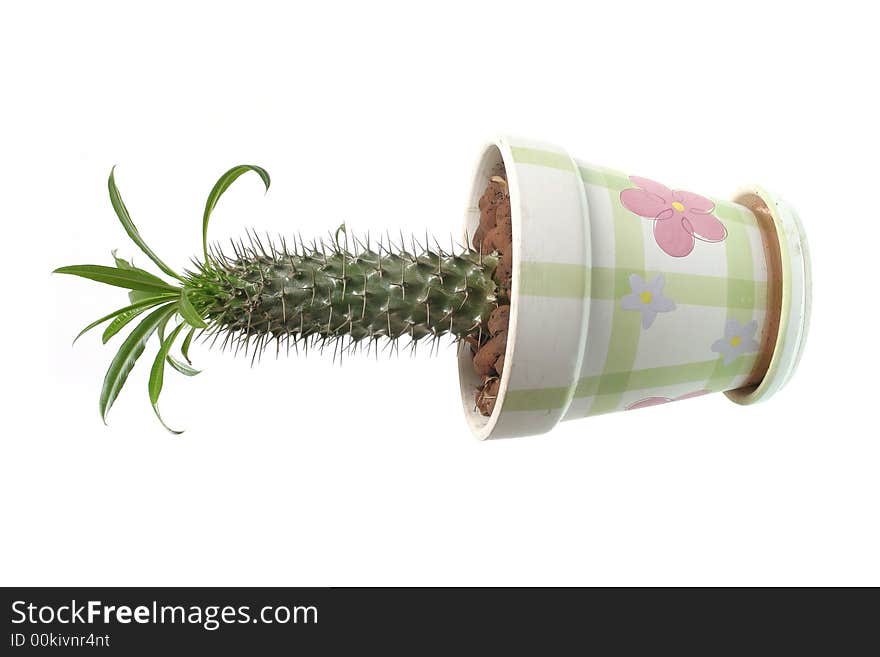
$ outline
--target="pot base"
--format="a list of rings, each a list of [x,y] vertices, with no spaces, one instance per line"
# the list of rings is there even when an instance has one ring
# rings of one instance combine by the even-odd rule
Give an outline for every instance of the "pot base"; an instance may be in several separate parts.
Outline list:
[[[766,400],[783,387],[794,373],[800,360],[808,331],[811,308],[811,266],[806,236],[796,211],[783,199],[758,186],[741,188],[732,201],[750,208],[756,216],[769,243],[767,258],[770,279],[774,283],[769,291],[770,308],[775,308],[774,329],[767,332],[773,338],[770,344],[763,346],[760,362],[763,367],[758,383],[726,392],[726,396],[736,403],[746,405]]]

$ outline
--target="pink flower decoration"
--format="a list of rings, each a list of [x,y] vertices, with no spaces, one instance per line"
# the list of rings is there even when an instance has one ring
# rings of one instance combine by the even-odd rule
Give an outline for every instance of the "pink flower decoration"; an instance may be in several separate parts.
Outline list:
[[[706,390],[700,390],[682,395],[675,398],[671,398],[659,396],[649,397],[635,402],[625,407],[626,411],[649,407],[700,396],[710,393],[712,391]]]
[[[702,196],[684,191],[672,190],[656,182],[631,175],[630,179],[637,187],[623,190],[620,194],[621,203],[628,209],[637,215],[654,220],[654,236],[657,243],[664,252],[675,257],[684,257],[691,253],[695,244],[695,238],[709,242],[719,242],[725,239],[727,232],[724,226],[712,213],[715,207],[714,202]]]

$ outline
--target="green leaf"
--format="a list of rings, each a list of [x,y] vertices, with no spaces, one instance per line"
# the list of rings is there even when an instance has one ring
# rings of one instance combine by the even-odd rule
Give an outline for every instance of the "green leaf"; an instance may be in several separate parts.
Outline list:
[[[167,355],[167,362],[177,371],[187,376],[195,376],[201,372],[179,361],[170,355]],[[190,342],[192,338],[195,328],[191,328],[182,345],[182,352],[186,358],[188,351]],[[164,334],[164,330],[168,320],[164,320],[157,329],[161,345],[165,341]]]
[[[171,313],[165,317],[161,320],[157,326],[157,333],[160,345],[165,342],[165,336],[164,332],[167,324],[170,320],[174,313]],[[177,312],[178,308],[174,308],[175,312]]]
[[[90,330],[111,319],[138,307],[148,308],[157,305],[172,297],[170,296],[160,296],[150,295],[145,298],[130,305],[119,309],[93,322],[80,331],[80,332],[74,339],[73,344],[83,335]]]
[[[190,346],[192,342],[196,328],[192,328],[186,336],[182,344],[181,348],[181,352],[183,356],[189,365],[193,365],[188,355]]]
[[[148,384],[149,397],[156,416],[165,428],[172,433],[177,434],[183,433],[181,431],[173,430],[167,426],[161,416],[158,406],[158,401],[164,382],[164,370],[166,359],[173,343],[185,324],[181,322],[172,332],[167,339],[163,340],[152,366]]]
[[[80,337],[92,329],[124,312],[132,306],[128,306],[127,308],[119,309],[107,315],[96,320],[85,327],[77,334],[72,343],[73,346]]]
[[[111,171],[108,181],[108,187],[111,203],[127,234],[132,240],[163,272],[172,277],[183,281],[181,276],[176,273],[157,256],[147,245],[137,230],[123,201],[116,185],[114,176],[115,166]]]
[[[99,409],[102,419],[106,423],[107,414],[118,396],[137,360],[143,352],[146,344],[162,320],[176,312],[176,303],[170,303],[157,308],[141,321],[125,340],[111,362],[104,380],[99,401]]]
[[[270,185],[270,178],[268,172],[256,165],[239,165],[229,170],[220,177],[208,196],[203,217],[203,225],[202,230],[203,236],[203,247],[205,263],[208,267],[209,259],[207,241],[208,228],[210,216],[217,203],[222,195],[231,185],[237,178],[248,171],[254,171],[259,175],[265,186],[267,192]]]
[[[180,313],[183,318],[191,327],[198,328],[205,328],[208,326],[196,310],[189,298],[187,289],[183,289],[180,294],[179,305]]]
[[[129,270],[97,265],[77,265],[57,268],[53,273],[70,274],[103,283],[132,290],[151,292],[155,295],[170,292],[177,293],[181,289],[170,285],[151,275],[143,276],[147,272],[142,273],[136,270]]]
[[[162,285],[167,285],[166,281],[143,269],[136,267],[129,262],[117,256],[117,250],[113,249],[111,253],[116,264],[117,268],[132,271],[138,272],[144,277],[152,280],[156,283]]]
[[[167,362],[177,371],[186,376],[194,376],[202,372],[201,370],[197,370],[169,355],[167,358]]]
[[[116,264],[117,268],[124,269],[134,269],[133,265],[124,259],[117,257],[117,249],[111,250],[111,254]]]
[[[149,308],[159,304],[165,301],[168,297],[163,297],[151,304],[130,306],[128,310],[116,316],[110,324],[105,329],[102,335],[102,343],[106,344],[109,340],[134,319],[139,316]]]
[[[135,303],[141,300],[155,296],[154,293],[138,290],[131,290],[128,295],[131,302]]]
[[[345,250],[344,244],[340,240],[340,233],[342,233],[344,237],[344,241],[347,245],[347,228],[345,223],[341,223],[335,232],[334,239],[336,247],[340,252]]]

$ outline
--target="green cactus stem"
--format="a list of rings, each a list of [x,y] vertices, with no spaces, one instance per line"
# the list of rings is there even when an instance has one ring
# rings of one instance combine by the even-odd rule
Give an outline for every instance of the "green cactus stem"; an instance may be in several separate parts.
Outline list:
[[[496,303],[496,286],[491,276],[498,258],[465,251],[456,255],[415,244],[410,252],[382,243],[375,250],[359,243],[354,251],[337,243],[289,248],[284,240],[264,245],[260,239],[251,238],[251,245],[233,245],[234,258],[212,251],[208,264],[190,276],[190,299],[199,315],[209,324],[209,334],[224,335],[224,340],[251,341],[263,346],[271,339],[316,342],[345,338],[354,344],[383,339],[409,338],[413,343],[427,337],[438,338],[448,333],[460,339],[482,329]]]
[[[503,293],[492,278],[499,258],[463,247],[448,251],[411,239],[409,246],[386,237],[378,241],[350,239],[343,226],[328,241],[270,240],[248,234],[248,241],[233,242],[230,251],[208,246],[207,231],[210,215],[223,192],[244,172],[255,171],[269,188],[269,175],[259,167],[244,164],[227,171],[210,191],[203,218],[203,258],[193,259],[194,269],[178,273],[163,262],[144,242],[124,205],[111,172],[108,184],[111,202],[128,235],[173,284],[114,255],[115,266],[81,265],[58,268],[55,273],[69,274],[128,289],[130,304],[91,323],[76,337],[107,322],[102,339],[105,343],[135,319],[147,313],[123,342],[106,374],[98,408],[104,419],[152,335],[157,334],[160,346],[149,377],[149,398],[160,421],[158,405],[166,364],[186,376],[198,374],[189,361],[189,347],[194,338],[202,337],[212,345],[251,355],[252,361],[273,343],[276,352],[332,346],[334,355],[357,348],[398,347],[402,339],[414,348],[425,338],[435,345],[442,336],[481,342],[489,316]],[[171,355],[171,349],[180,335],[183,362]]]

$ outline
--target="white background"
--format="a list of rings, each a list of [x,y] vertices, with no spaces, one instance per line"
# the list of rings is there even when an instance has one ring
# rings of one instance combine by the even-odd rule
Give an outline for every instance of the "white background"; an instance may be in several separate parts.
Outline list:
[[[0,12],[0,212],[3,228],[3,433],[0,472],[1,584],[337,585],[350,584],[880,584],[878,398],[878,126],[876,18],[862,14],[858,3],[792,3],[790,11],[761,2],[520,3],[154,3],[7,2]],[[69,346],[79,327],[125,302],[122,291],[48,273],[60,264],[108,263],[111,247],[145,265],[114,218],[105,190],[111,164],[133,217],[152,247],[176,267],[198,252],[203,199],[218,175],[235,163],[261,163],[274,177],[268,196],[251,173],[234,185],[214,214],[211,237],[241,236],[245,227],[313,236],[347,221],[352,229],[458,233],[474,160],[486,140],[503,132],[559,143],[581,158],[720,197],[751,181],[779,190],[799,209],[811,241],[815,278],[813,327],[800,370],[786,389],[767,404],[742,409],[718,394],[669,406],[566,423],[547,436],[483,443],[471,439],[461,413],[453,348],[433,357],[346,361],[341,368],[319,358],[264,359],[258,367],[197,345],[192,354],[205,373],[189,380],[169,371],[162,404],[169,423],[189,429],[179,438],[165,433],[153,418],[145,389],[150,360],[138,364],[104,428],[97,413],[98,391],[113,350],[93,334]]]

